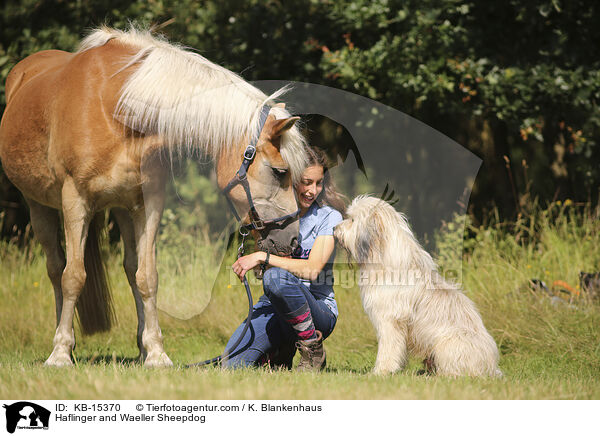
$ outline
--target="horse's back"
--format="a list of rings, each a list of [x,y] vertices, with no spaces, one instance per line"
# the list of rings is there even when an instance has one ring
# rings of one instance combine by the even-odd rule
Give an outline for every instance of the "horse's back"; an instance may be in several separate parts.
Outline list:
[[[6,92],[6,100],[8,104],[19,89],[28,82],[37,76],[64,66],[74,54],[59,50],[46,50],[32,54],[15,65],[8,75],[5,88]]]
[[[72,53],[56,50],[49,50],[32,54],[14,66],[7,78],[5,90],[7,103],[0,125],[0,156],[5,173],[14,184],[22,191],[25,196],[55,207],[60,204],[60,195],[59,188],[52,170],[48,164],[48,135],[49,130],[48,105],[55,98],[51,88],[48,84],[72,57]]]

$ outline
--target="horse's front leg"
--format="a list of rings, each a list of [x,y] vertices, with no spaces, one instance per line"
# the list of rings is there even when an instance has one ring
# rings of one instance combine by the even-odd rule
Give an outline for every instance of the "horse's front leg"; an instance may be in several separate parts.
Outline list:
[[[144,323],[142,335],[142,344],[147,353],[145,366],[171,366],[172,362],[164,351],[161,331],[159,325],[156,298],[158,283],[158,276],[156,264],[156,237],[164,206],[164,188],[154,190],[144,189],[144,206],[132,213],[137,245],[138,265],[135,278],[136,284],[142,299],[144,318]]]
[[[136,282],[136,273],[138,269],[138,260],[136,250],[136,241],[134,228],[131,216],[125,209],[115,208],[112,212],[117,222],[120,232],[124,247],[124,254],[123,265],[135,302],[137,318],[138,318],[137,333],[137,345],[140,353],[139,357],[142,362],[147,358],[147,352],[142,341],[142,336],[145,323],[143,301]]]
[[[62,194],[62,203],[66,249],[66,266],[61,278],[62,298],[62,308],[53,343],[55,348],[44,364],[54,366],[61,366],[72,365],[71,355],[75,342],[73,327],[73,321],[75,306],[86,280],[86,273],[84,263],[84,253],[90,221],[93,214],[90,213],[86,200],[80,196],[72,179],[67,179],[63,185]]]

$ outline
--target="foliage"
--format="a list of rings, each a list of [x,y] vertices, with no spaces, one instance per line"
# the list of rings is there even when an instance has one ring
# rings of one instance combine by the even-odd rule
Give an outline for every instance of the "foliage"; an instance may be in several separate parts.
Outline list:
[[[503,153],[517,162],[525,159],[537,172],[534,188],[535,194],[550,198],[561,188],[560,196],[584,200],[596,200],[600,178],[600,155],[597,144],[600,127],[598,104],[600,96],[600,59],[589,51],[600,39],[600,33],[594,23],[598,13],[596,3],[584,1],[566,2],[543,0],[528,2],[514,0],[494,4],[454,0],[404,1],[337,1],[332,11],[334,20],[344,29],[343,42],[334,46],[320,45],[324,53],[320,65],[332,82],[415,115],[456,136],[461,136],[456,126],[443,125],[444,115],[454,121],[458,118],[464,132],[470,119],[485,120],[495,126],[493,134],[506,132],[496,139],[493,150],[501,166]],[[484,143],[472,148],[490,159]],[[554,183],[541,183],[542,174],[551,177]],[[488,197],[495,189],[487,184],[484,188]]]

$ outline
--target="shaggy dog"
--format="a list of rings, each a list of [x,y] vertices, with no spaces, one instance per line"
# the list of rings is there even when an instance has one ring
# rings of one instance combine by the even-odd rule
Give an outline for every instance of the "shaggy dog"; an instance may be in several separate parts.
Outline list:
[[[437,266],[431,257],[420,245],[412,233],[406,218],[385,201],[369,196],[358,196],[349,207],[346,219],[335,228],[335,236],[341,244],[359,264],[360,272],[359,282],[363,306],[377,333],[378,349],[374,372],[379,374],[393,372],[402,369],[407,363],[409,351],[424,358],[427,370],[440,375],[501,376],[501,372],[498,368],[498,350],[495,342],[484,326],[481,318],[472,301],[464,295],[459,287],[445,281],[437,271]]]

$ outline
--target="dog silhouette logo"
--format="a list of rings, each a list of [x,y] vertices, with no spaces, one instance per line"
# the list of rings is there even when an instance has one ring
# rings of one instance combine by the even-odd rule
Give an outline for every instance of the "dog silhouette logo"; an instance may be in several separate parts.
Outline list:
[[[49,425],[50,411],[34,403],[22,401],[23,402],[17,402],[10,405],[2,405],[6,410],[6,428],[9,433],[14,433],[17,428],[22,429],[48,429]]]

